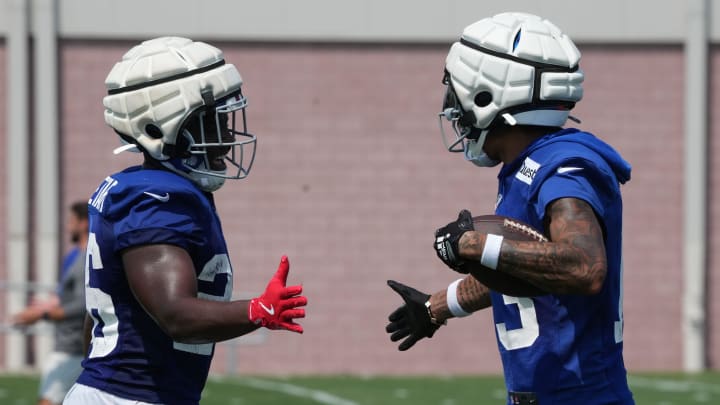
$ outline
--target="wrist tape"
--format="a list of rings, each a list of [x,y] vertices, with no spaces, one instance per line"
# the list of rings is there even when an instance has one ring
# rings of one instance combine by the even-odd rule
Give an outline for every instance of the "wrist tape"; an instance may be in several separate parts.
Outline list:
[[[456,317],[464,317],[469,315],[472,313],[467,312],[463,309],[458,301],[457,296],[457,288],[459,284],[463,279],[458,279],[449,285],[447,290],[446,297],[448,308],[451,314]]]
[[[484,266],[494,270],[497,269],[500,253],[501,248],[503,240],[503,236],[492,234],[487,234],[486,239],[481,257],[480,263]]]

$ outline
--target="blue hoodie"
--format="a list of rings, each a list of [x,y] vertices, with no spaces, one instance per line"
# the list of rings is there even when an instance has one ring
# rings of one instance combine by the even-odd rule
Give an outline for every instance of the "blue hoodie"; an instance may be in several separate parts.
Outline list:
[[[632,396],[628,388],[622,354],[622,202],[619,185],[630,180],[631,167],[614,149],[591,134],[574,129],[566,129],[535,140],[516,160],[502,167],[498,177],[499,185],[496,214],[516,218],[542,231],[544,215],[549,204],[559,198],[576,198],[584,200],[592,206],[604,230],[608,269],[602,291],[595,295],[547,295],[529,298],[508,297],[496,292],[491,293],[496,331],[508,391],[537,393],[539,403],[568,404],[603,404],[608,403],[633,404]]]

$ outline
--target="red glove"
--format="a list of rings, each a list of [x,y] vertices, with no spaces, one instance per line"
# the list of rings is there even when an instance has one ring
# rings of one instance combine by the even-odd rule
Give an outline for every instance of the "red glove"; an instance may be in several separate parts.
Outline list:
[[[305,310],[299,307],[307,305],[307,298],[298,294],[302,294],[302,285],[286,287],[286,282],[289,270],[289,264],[287,256],[283,256],[277,271],[268,284],[264,293],[259,297],[251,299],[248,309],[248,318],[254,323],[269,329],[285,329],[299,333],[303,333],[303,327],[293,321],[296,318],[305,318]]]

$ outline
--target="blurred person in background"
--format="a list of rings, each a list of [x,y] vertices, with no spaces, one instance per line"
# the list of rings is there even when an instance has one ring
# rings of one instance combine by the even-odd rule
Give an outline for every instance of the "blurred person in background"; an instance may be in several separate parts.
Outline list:
[[[55,295],[51,299],[36,301],[13,317],[14,325],[27,326],[46,319],[54,324],[54,348],[47,359],[42,359],[43,363],[38,405],[61,404],[64,397],[82,370],[81,363],[84,356],[83,347],[83,328],[85,316],[85,302],[84,269],[88,232],[88,202],[76,202],[70,206],[70,213],[66,225],[66,230],[74,247],[64,256]]]
[[[549,21],[525,13],[505,13],[470,24],[447,54],[443,84],[447,86],[440,119],[441,128],[449,123],[449,138],[442,134],[448,151],[463,153],[465,159],[482,168],[501,164],[495,214],[519,220],[548,236],[548,242],[518,241],[475,231],[471,213],[463,209],[457,219],[436,231],[433,245],[439,258],[452,270],[469,275],[430,295],[392,280],[388,282],[406,303],[391,314],[386,330],[404,351],[421,339],[432,336],[449,318],[465,316],[491,306],[510,405],[584,404],[588,405],[633,404],[623,359],[622,272],[622,200],[619,186],[630,179],[631,166],[610,146],[586,131],[563,129],[570,111],[582,97],[584,74],[579,68],[580,53],[571,40]]]
[[[245,111],[248,101],[241,91],[242,78],[234,65],[226,63],[222,51],[210,45],[178,37],[162,37],[143,42],[129,50],[106,77],[105,120],[125,144],[115,151],[141,151],[144,163],[107,176],[90,198],[86,290],[88,354],[83,363],[84,370],[65,398],[64,404],[163,404],[174,405],[199,404],[217,342],[240,336],[262,327],[304,332],[294,320],[305,316],[306,299],[300,286],[285,286],[290,264],[284,255],[263,294],[250,300],[231,300],[233,273],[213,194],[228,180],[246,178],[254,161],[256,137],[247,131]]]

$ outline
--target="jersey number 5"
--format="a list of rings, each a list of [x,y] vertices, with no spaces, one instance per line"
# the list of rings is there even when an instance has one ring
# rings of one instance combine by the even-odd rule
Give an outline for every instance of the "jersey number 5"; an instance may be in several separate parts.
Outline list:
[[[497,335],[499,340],[506,350],[512,350],[530,347],[539,336],[539,326],[534,304],[532,298],[526,298],[514,297],[503,295],[503,301],[505,305],[517,305],[519,312],[521,327],[517,329],[507,330],[506,323],[500,323],[496,324]]]
[[[533,298],[522,298],[503,295],[503,301],[505,305],[517,305],[520,318],[521,327],[516,329],[508,330],[505,323],[500,323],[496,324],[497,335],[499,340],[506,350],[515,350],[530,347],[536,340],[539,336],[539,326],[535,309]],[[614,334],[615,342],[619,343],[623,341],[623,313],[622,308],[623,300],[622,262],[621,265],[619,288],[618,320],[614,322]]]

